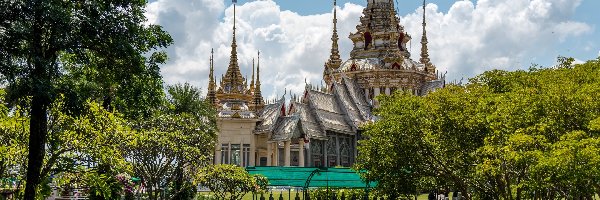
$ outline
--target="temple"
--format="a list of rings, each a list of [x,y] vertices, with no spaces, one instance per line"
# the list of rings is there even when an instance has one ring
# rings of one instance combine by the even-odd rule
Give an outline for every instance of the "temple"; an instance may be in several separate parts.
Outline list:
[[[421,96],[444,86],[446,82],[430,61],[427,44],[425,13],[425,2],[423,2],[423,32],[421,40],[422,47],[419,61],[412,60],[406,45],[411,37],[400,24],[393,0],[369,0],[355,31],[348,36],[354,44],[348,60],[343,61],[339,53],[337,26],[337,6],[334,0],[332,41],[329,59],[324,63],[323,79],[327,85],[317,86],[306,83],[305,90],[301,95],[290,95],[287,100],[285,94],[276,100],[266,103],[261,95],[260,72],[260,53],[257,54],[256,66],[253,65],[252,78],[249,84],[240,71],[237,58],[237,47],[235,35],[235,13],[229,66],[217,86],[214,74],[214,65],[213,56],[210,57],[210,70],[207,100],[214,105],[218,112],[217,120],[219,131],[218,143],[215,148],[214,164],[233,164],[241,166],[347,166],[354,164],[357,153],[357,141],[361,139],[361,125],[377,120],[370,112],[379,105],[373,98],[379,95],[389,95],[395,91],[400,90]]]

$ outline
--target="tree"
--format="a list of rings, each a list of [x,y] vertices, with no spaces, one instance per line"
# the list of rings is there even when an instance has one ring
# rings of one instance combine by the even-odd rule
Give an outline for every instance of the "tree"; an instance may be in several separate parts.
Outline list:
[[[214,126],[187,113],[173,114],[163,112],[150,119],[138,122],[132,126],[137,133],[127,148],[128,153],[127,158],[133,162],[134,172],[141,177],[147,188],[150,199],[157,199],[160,192],[168,187],[177,177],[176,169],[179,167],[186,170],[183,176],[188,177],[196,173],[199,167],[209,164],[216,141],[216,130]]]
[[[116,65],[101,65],[110,71],[114,70],[119,73],[133,71],[143,64],[145,52],[158,47],[164,47],[171,43],[171,38],[157,26],[146,26],[144,12],[146,1],[118,1],[114,0],[104,1],[57,1],[23,0],[18,1],[2,0],[0,4],[0,13],[3,17],[0,21],[0,74],[7,79],[11,89],[18,96],[31,96],[29,147],[25,196],[25,200],[33,200],[36,195],[36,187],[40,182],[41,169],[44,158],[45,144],[47,140],[48,120],[46,113],[56,97],[56,82],[62,75],[62,64],[59,59],[64,54],[74,54],[76,59],[69,60],[81,64],[89,63],[94,58],[100,58],[106,61],[115,60]]]
[[[167,90],[169,95],[169,101],[173,108],[171,108],[173,113],[187,113],[196,114],[199,116],[205,116],[209,114],[215,114],[213,113],[207,113],[204,111],[213,107],[204,104],[204,100],[200,96],[201,90],[193,86],[186,82],[185,84],[178,84],[167,86]]]
[[[211,165],[204,168],[197,176],[197,182],[201,185],[209,188],[215,195],[219,199],[224,199],[237,200],[242,198],[247,192],[259,192],[265,189],[268,184],[266,177],[258,175],[252,176],[243,168],[235,165],[217,164],[219,165]]]
[[[570,63],[572,59],[562,58],[556,67],[546,68],[532,68],[528,71],[517,71],[511,72],[499,70],[488,71],[472,79],[465,85],[451,85],[422,97],[400,92],[392,95],[379,97],[381,107],[374,110],[381,120],[365,126],[364,135],[370,139],[360,141],[358,162],[356,168],[370,170],[366,177],[379,181],[378,189],[390,195],[403,194],[413,194],[419,190],[437,188],[420,188],[432,182],[440,189],[455,189],[470,199],[518,199],[529,198],[544,199],[567,198],[586,198],[598,193],[598,173],[600,154],[598,146],[598,118],[600,114],[600,102],[591,99],[600,99],[600,59],[577,65]]]
[[[70,174],[77,175],[95,173],[98,163],[107,163],[120,171],[127,172],[129,167],[125,161],[121,151],[122,141],[129,137],[129,132],[125,122],[116,114],[106,111],[97,103],[88,101],[80,116],[75,117],[63,112],[65,108],[62,96],[53,104],[49,114],[49,132],[45,159],[41,172],[42,180],[48,180],[53,176],[55,183],[62,182],[70,182]],[[24,173],[20,170],[25,169],[27,150],[26,134],[27,136],[28,112],[16,105],[11,112],[6,113],[6,107],[2,105],[3,117],[0,117],[0,140],[2,144],[0,162],[0,169],[17,170],[16,174],[1,173],[0,177],[4,178],[6,175],[21,181]],[[37,189],[49,188],[45,184]]]
[[[167,87],[170,112],[174,114],[182,114],[186,113],[196,117],[196,120],[204,121],[208,128],[208,133],[212,132],[212,133],[216,132],[216,112],[212,105],[200,97],[201,90],[200,89],[190,85],[188,82],[184,84],[179,84],[168,86]],[[187,177],[188,181],[184,176],[184,160],[178,158],[177,165],[174,172],[176,176],[173,185],[173,189],[176,194],[173,199],[191,199],[194,195],[188,193],[193,188],[189,181],[190,177]]]
[[[4,90],[0,88],[0,179],[4,180],[8,179],[17,180],[19,184],[16,189],[17,191],[21,189],[22,177],[18,174],[22,174],[25,168],[27,147],[26,140],[27,142],[28,122],[26,115],[26,110],[20,107],[10,108],[4,100],[5,94]]]

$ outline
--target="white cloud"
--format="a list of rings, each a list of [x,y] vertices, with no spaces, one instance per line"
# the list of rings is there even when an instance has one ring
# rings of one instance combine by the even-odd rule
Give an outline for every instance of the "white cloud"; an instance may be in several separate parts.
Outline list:
[[[435,4],[427,4],[429,48],[432,61],[442,71],[448,71],[449,79],[458,79],[471,76],[493,68],[514,69],[529,64],[533,58],[553,53],[552,48],[566,39],[594,31],[588,24],[569,20],[582,0],[508,0],[504,1],[480,0],[475,3],[465,0],[455,2],[447,13],[440,12]],[[261,49],[261,81],[264,94],[270,97],[283,94],[284,87],[298,94],[303,90],[305,80],[314,83],[320,83],[324,63],[328,57],[331,46],[332,17],[330,13],[314,15],[301,15],[292,11],[283,10],[272,0],[248,2],[237,6],[237,30],[238,54],[241,70],[244,75],[251,75],[252,58],[256,57],[256,52]],[[147,10],[147,15],[151,23],[161,24],[174,38],[176,43],[168,49],[170,60],[162,69],[162,74],[168,84],[187,81],[205,88],[207,84],[208,68],[208,60],[211,48],[215,48],[215,72],[218,78],[225,72],[229,61],[232,30],[233,6],[225,7],[224,1],[206,0],[195,1],[179,0],[159,0],[150,4]],[[354,32],[362,12],[363,6],[347,3],[338,8],[338,26],[342,59],[347,59],[352,46],[351,42],[347,37],[350,32]],[[420,45],[422,8],[416,8],[414,12],[401,16],[401,22],[412,36],[412,57],[418,60]]]
[[[480,0],[475,3],[468,1],[457,1],[446,14],[439,11],[435,4],[428,4],[426,8],[427,12],[429,45],[432,62],[436,64],[441,71],[448,71],[449,79],[459,79],[463,76],[469,77],[493,68],[510,69],[522,68],[532,62],[532,58],[543,56],[554,53],[552,49],[569,37],[575,37],[591,32],[592,28],[587,24],[569,20],[581,1],[551,0],[512,0],[502,1]],[[403,17],[407,31],[418,35],[419,37],[413,37],[413,50],[420,49],[420,34],[422,9],[417,9],[416,11]],[[413,59],[419,56],[417,52],[413,52]],[[557,55],[549,55],[553,57]]]

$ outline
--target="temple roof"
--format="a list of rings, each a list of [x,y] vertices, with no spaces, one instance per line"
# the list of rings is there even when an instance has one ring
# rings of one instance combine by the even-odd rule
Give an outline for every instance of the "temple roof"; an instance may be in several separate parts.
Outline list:
[[[278,118],[278,120],[272,134],[270,138],[270,141],[284,141],[289,140],[293,138],[299,138],[301,135],[302,130],[298,128],[300,127],[300,117],[297,115],[290,115],[292,116],[287,116]]]
[[[293,105],[294,104],[296,111],[295,113],[300,117],[300,119],[303,132],[309,138],[326,138],[326,136],[325,132],[321,129],[321,125],[317,122],[316,118],[312,112],[311,111],[310,107],[306,104],[298,102],[294,102]]]
[[[425,65],[417,62],[411,59],[403,59],[401,62],[397,63],[400,66],[394,66],[393,63],[386,63],[383,59],[377,58],[362,58],[358,59],[350,59],[342,63],[341,67],[334,71],[336,72],[359,71],[363,70],[386,69],[410,70],[421,71],[425,72]]]
[[[285,103],[285,101],[284,97],[281,97],[281,98],[273,103],[265,105],[264,107],[259,114],[259,116],[263,119],[257,127],[257,131],[273,131],[275,128],[277,122],[281,115],[281,109]]]
[[[426,95],[431,92],[435,91],[436,89],[443,88],[445,85],[445,80],[443,79],[439,79],[437,80],[429,81],[424,83],[419,92],[419,95],[423,96]]]
[[[368,120],[371,115],[370,113],[371,109],[371,107],[367,100],[363,91],[358,85],[355,81],[352,80],[347,77],[342,77],[342,83],[345,85],[349,95],[353,100],[356,106],[359,110],[363,118],[363,119]]]
[[[218,111],[218,115],[216,116],[223,118],[255,118],[257,117],[252,110],[251,112],[245,102],[241,101],[230,101],[228,102],[224,103],[220,109]]]
[[[358,107],[354,101],[350,96],[346,86],[340,83],[334,83],[334,93],[345,112],[350,125],[354,126],[354,128],[358,128],[357,126],[360,122],[364,121],[364,119],[359,110]]]

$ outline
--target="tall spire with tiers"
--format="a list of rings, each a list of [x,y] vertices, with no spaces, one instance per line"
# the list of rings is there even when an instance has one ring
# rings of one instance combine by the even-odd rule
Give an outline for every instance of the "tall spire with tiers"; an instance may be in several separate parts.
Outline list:
[[[332,40],[332,45],[331,52],[328,64],[330,68],[335,69],[339,68],[341,64],[342,60],[340,58],[338,40],[339,42],[339,37],[337,31],[337,0],[334,0],[334,4],[333,25],[333,32],[331,40]]]
[[[428,42],[426,30],[426,4],[425,0],[423,0],[423,20],[422,24],[423,28],[423,33],[421,41],[422,48],[421,46],[421,54],[420,62],[425,65],[425,70],[430,73],[435,73],[435,67],[430,61],[427,44],[428,44]]]
[[[254,91],[253,101],[256,112],[264,107],[264,103],[263,98],[261,92],[260,73],[260,52],[259,50],[258,54],[256,72],[256,81]]]
[[[254,86],[255,80],[255,61],[253,57],[252,68],[252,75],[249,91],[254,92],[254,90],[255,84]]]
[[[214,77],[214,51],[215,50],[211,49],[211,53],[209,65],[210,65],[209,79],[208,94],[208,99],[211,104],[215,105],[216,103],[216,97],[215,93],[216,85]]]
[[[392,68],[393,64],[401,64],[405,58],[410,58],[410,54],[406,49],[406,44],[411,40],[410,35],[406,34],[402,25],[399,24],[400,20],[397,16],[394,2],[390,0],[368,0],[367,5],[363,10],[360,22],[356,27],[356,32],[351,33],[349,37],[355,45],[350,53],[350,59],[362,59],[379,57],[384,60],[384,68]]]
[[[329,76],[331,72],[332,71],[339,68],[341,65],[342,61],[339,52],[339,47],[338,43],[339,37],[337,31],[337,0],[334,0],[334,4],[333,5],[334,9],[333,14],[333,32],[331,40],[332,40],[332,44],[331,53],[329,59],[325,64],[324,72],[323,73],[323,77],[327,84],[331,81]]]
[[[221,81],[221,86],[225,93],[238,93],[236,94],[243,93],[246,89],[245,80],[241,74],[238,62],[237,54],[236,31],[236,2],[234,1],[234,7],[233,30],[233,37],[231,47],[231,51],[230,62],[227,71],[225,75]]]

